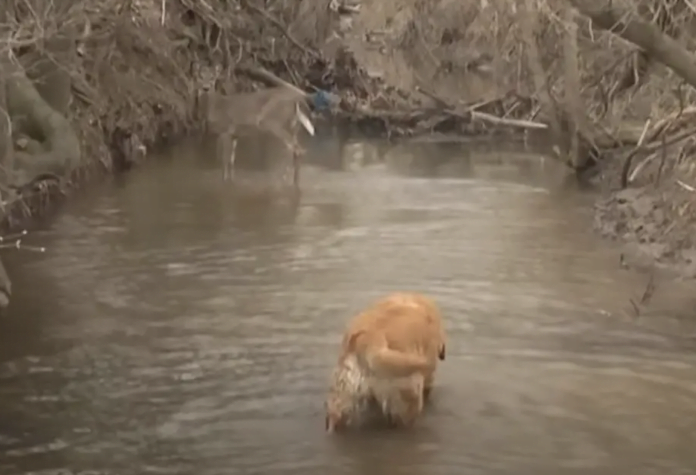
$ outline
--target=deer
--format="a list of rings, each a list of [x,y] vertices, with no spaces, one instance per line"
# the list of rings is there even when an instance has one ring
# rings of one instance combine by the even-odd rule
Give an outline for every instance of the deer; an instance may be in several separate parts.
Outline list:
[[[299,187],[299,160],[304,151],[298,144],[298,135],[302,128],[311,136],[315,136],[315,129],[309,117],[309,110],[304,93],[297,89],[281,86],[277,86],[253,92],[222,95],[209,90],[204,91],[201,104],[207,129],[217,136],[216,143],[216,155],[223,165],[223,181],[231,180],[234,176],[234,171],[237,143],[241,137],[260,131],[269,132],[278,138],[293,155],[293,187]]]

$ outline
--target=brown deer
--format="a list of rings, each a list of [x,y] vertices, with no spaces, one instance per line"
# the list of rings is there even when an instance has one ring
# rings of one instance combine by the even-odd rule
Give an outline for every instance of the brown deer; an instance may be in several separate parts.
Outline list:
[[[287,87],[274,87],[249,93],[241,93],[229,95],[223,95],[210,91],[204,92],[200,105],[202,109],[207,130],[217,136],[216,145],[216,155],[223,163],[223,179],[227,180],[233,177],[237,144],[238,138],[258,132],[269,132],[279,139],[292,154],[293,160],[293,184],[296,188],[299,183],[299,157],[305,151],[299,146],[298,137],[301,128],[305,129],[312,137],[316,131],[309,117],[309,111],[304,93]]]

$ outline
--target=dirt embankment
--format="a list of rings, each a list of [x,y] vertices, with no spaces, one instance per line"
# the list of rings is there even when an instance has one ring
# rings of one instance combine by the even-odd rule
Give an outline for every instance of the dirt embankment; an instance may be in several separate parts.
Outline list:
[[[0,12],[0,138],[2,220],[6,247],[23,247],[15,231],[26,225],[29,218],[42,212],[62,194],[85,178],[101,171],[126,169],[150,147],[192,125],[190,104],[194,85],[188,72],[193,56],[176,42],[177,23],[162,25],[154,4],[114,1],[69,1],[18,0],[9,2]],[[11,294],[11,284],[4,270],[0,274],[0,291],[3,307]],[[179,15],[180,9],[168,14]]]

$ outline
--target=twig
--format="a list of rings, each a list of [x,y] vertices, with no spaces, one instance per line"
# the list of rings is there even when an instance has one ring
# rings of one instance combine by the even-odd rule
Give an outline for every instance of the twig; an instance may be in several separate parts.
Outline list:
[[[667,156],[666,150],[665,139],[663,135],[662,140],[663,145],[662,150],[660,164],[659,164],[655,180],[655,185],[658,186],[661,180],[663,171]],[[683,147],[682,150],[683,152]]]
[[[620,177],[620,183],[621,189],[625,189],[628,185],[629,181],[629,174],[633,159],[638,154],[641,149],[642,144],[641,141],[644,140],[645,134],[650,122],[650,118],[648,118],[645,123],[642,133],[640,137],[639,142],[633,149],[626,157],[623,164]]]
[[[649,142],[653,142],[662,133],[666,133],[671,125],[672,125],[685,115],[691,115],[696,113],[696,106],[689,106],[691,107],[682,108],[676,113],[670,114],[656,122],[653,128],[652,132],[647,140]]]
[[[661,147],[666,147],[692,136],[696,133],[696,128],[691,128],[682,133],[675,135],[668,140],[664,140],[656,143],[654,142],[644,147],[636,147],[630,152],[624,163],[621,175],[621,188],[623,189],[627,187],[628,183],[628,176],[632,159],[637,153],[642,152],[651,153],[656,151]]]
[[[696,132],[696,127],[693,127],[680,134],[675,135],[667,140],[658,142],[654,142],[644,147],[643,151],[648,153],[656,151],[661,147],[665,147],[673,144],[685,139],[692,137]]]
[[[688,191],[692,192],[696,192],[696,188],[690,185],[689,185],[678,179],[677,178],[676,183]]]
[[[24,245],[21,244],[21,240],[18,240],[11,244],[0,244],[0,249],[14,248],[19,250],[23,250],[35,252],[39,252],[41,253],[46,252],[46,247],[40,247]]]
[[[650,119],[649,117],[646,121],[644,126],[640,138],[639,136],[638,146],[642,146],[646,136],[646,134],[650,124]]]
[[[27,235],[28,231],[24,230],[18,234],[6,236],[0,236],[0,243],[3,243],[11,240],[15,240],[20,238],[23,236]]]
[[[510,119],[500,118],[487,113],[472,111],[471,116],[473,120],[479,120],[495,124],[508,126],[517,128],[541,130],[546,130],[549,128],[547,124],[525,120],[517,119]]]
[[[640,163],[636,167],[627,179],[627,183],[633,182],[642,169],[646,166],[649,161],[651,161],[654,155],[650,155]],[[638,149],[641,147],[645,139],[651,120],[652,119],[648,118],[645,123],[642,132],[635,148]]]
[[[486,104],[476,104],[461,112],[457,111],[455,106],[448,103],[443,99],[417,85],[416,90],[429,97],[435,101],[445,113],[461,118],[473,120],[478,120],[494,124],[527,129],[531,129],[544,130],[548,129],[548,125],[546,124],[524,120],[502,118],[486,113],[473,110]]]
[[[47,248],[26,245],[22,245],[22,237],[28,234],[28,230],[24,230],[19,233],[6,236],[0,236],[0,249],[5,249],[12,248],[36,252],[45,252]]]

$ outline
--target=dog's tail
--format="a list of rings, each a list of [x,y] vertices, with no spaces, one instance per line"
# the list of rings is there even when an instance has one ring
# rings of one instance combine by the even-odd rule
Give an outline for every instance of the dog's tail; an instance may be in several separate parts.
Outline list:
[[[430,370],[432,365],[426,357],[419,355],[396,350],[389,348],[383,338],[369,338],[365,332],[359,332],[349,337],[348,344],[349,351],[354,352],[364,363],[374,375],[388,377],[408,377],[415,373],[422,372]]]

